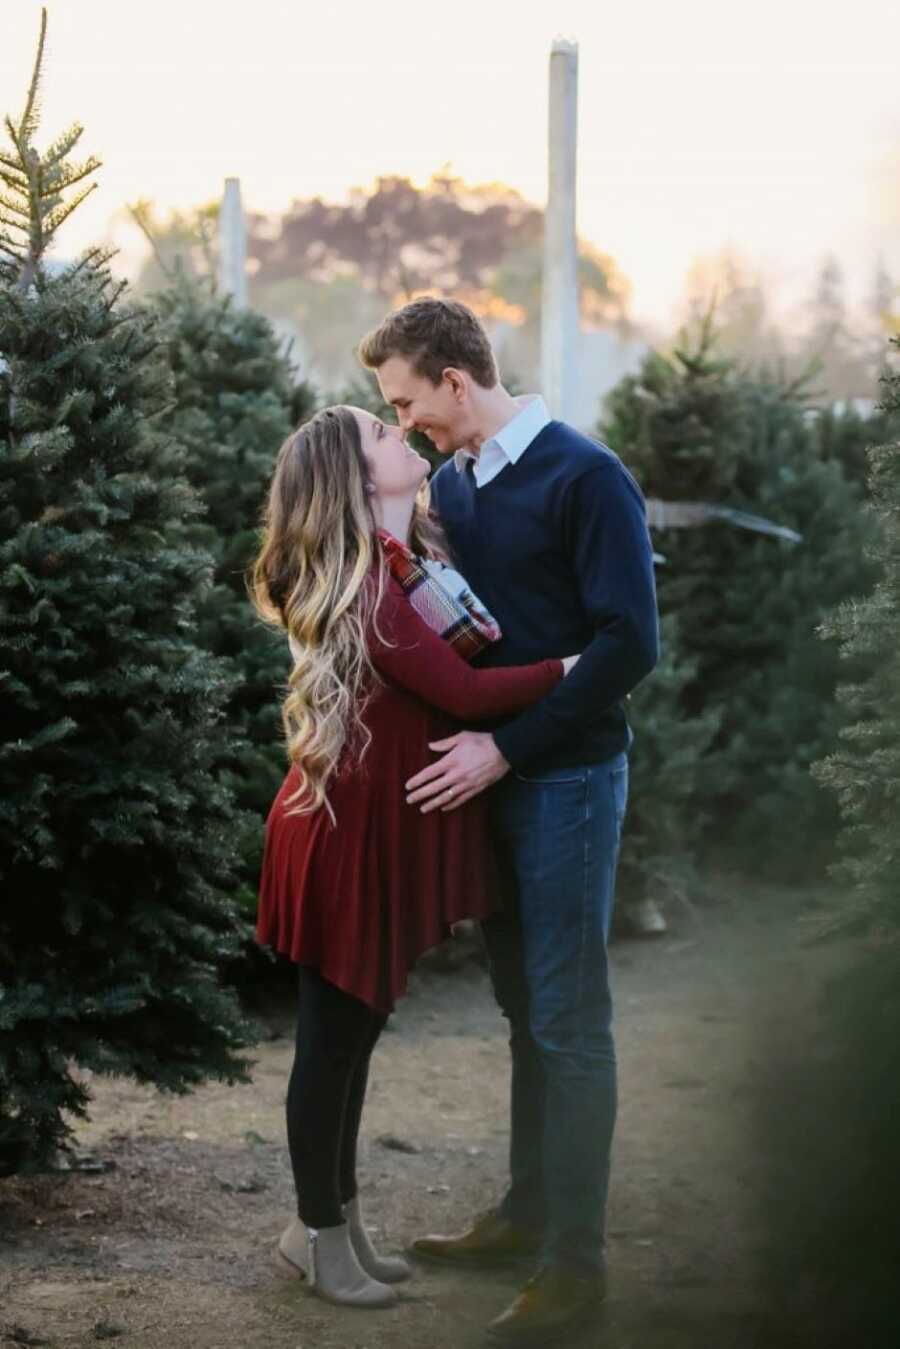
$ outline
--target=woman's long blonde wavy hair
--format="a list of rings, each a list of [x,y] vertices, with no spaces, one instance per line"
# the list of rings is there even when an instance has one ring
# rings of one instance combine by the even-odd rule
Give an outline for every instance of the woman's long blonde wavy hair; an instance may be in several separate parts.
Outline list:
[[[248,577],[251,600],[262,619],[286,631],[296,652],[282,711],[288,754],[299,775],[299,789],[288,799],[294,813],[313,813],[324,806],[333,817],[326,791],[345,751],[363,758],[371,738],[363,718],[364,708],[378,682],[369,654],[367,635],[375,623],[384,588],[384,563],[372,506],[373,487],[369,466],[363,453],[359,424],[351,407],[327,407],[297,429],[280,448],[264,513],[262,544]],[[439,527],[429,513],[427,484],[423,484],[416,503],[409,544],[417,553],[447,558],[447,546]]]

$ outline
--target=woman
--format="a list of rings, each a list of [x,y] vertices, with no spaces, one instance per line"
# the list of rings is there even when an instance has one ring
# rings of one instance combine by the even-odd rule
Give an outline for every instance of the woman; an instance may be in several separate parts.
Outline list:
[[[260,615],[286,630],[295,662],[283,711],[291,767],[267,820],[257,938],[298,963],[300,988],[296,1054],[287,1095],[288,1138],[299,1212],[278,1243],[279,1262],[330,1301],[370,1307],[391,1305],[397,1298],[391,1285],[410,1274],[405,1260],[376,1255],[360,1218],[355,1174],[356,1146],[371,1052],[418,955],[444,938],[454,922],[491,911],[491,881],[482,800],[477,797],[451,812],[419,813],[405,804],[404,783],[427,762],[430,745],[469,721],[514,712],[547,694],[575,658],[512,669],[474,670],[464,659],[501,634],[491,618],[439,560],[445,548],[427,509],[427,461],[407,446],[400,431],[359,409],[338,406],[319,413],[286,441],[276,464],[267,507],[264,540],[252,574],[252,597]]]

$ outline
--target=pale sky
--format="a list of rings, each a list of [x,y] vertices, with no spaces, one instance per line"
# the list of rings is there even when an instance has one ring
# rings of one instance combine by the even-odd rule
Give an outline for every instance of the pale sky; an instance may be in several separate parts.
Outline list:
[[[760,0],[739,6],[726,0],[661,0],[616,6],[597,0],[503,3],[487,0],[361,2],[256,0],[51,0],[43,130],[47,142],[77,118],[86,126],[82,147],[103,159],[99,189],[64,229],[60,249],[71,254],[106,233],[109,220],[124,203],[144,196],[165,206],[198,204],[219,195],[225,176],[240,176],[246,206],[267,211],[316,193],[334,201],[380,174],[398,173],[422,182],[445,165],[470,182],[503,180],[539,204],[545,197],[547,60],[554,35],[572,36],[580,43],[578,232],[615,257],[633,284],[636,316],[664,319],[680,294],[693,257],[730,245],[788,293],[811,277],[821,257],[831,250],[845,263],[854,296],[867,292],[879,250],[900,281],[900,4],[879,0],[829,6],[818,0]],[[36,0],[0,0],[0,110],[18,115],[23,104],[41,9]]]

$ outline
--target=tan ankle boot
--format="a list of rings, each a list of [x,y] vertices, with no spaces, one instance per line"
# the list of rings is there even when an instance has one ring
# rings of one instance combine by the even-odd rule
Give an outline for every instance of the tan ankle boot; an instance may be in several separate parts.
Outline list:
[[[358,1195],[342,1207],[350,1233],[351,1242],[357,1258],[364,1271],[375,1280],[388,1284],[404,1281],[410,1277],[411,1271],[408,1261],[398,1256],[383,1256],[378,1254],[373,1247],[363,1222]]]
[[[306,1280],[317,1296],[334,1303],[365,1308],[380,1308],[394,1305],[398,1299],[394,1290],[370,1277],[360,1265],[352,1246],[348,1224],[319,1229],[307,1228],[298,1217],[286,1229],[279,1240],[276,1251],[279,1268],[295,1277]]]

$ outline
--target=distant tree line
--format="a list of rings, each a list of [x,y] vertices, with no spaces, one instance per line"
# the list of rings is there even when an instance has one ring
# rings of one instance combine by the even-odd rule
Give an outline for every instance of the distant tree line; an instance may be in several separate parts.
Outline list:
[[[504,183],[471,185],[443,171],[422,188],[399,176],[380,177],[369,189],[355,188],[343,203],[298,199],[282,214],[251,213],[248,220],[251,303],[261,312],[301,334],[300,363],[314,369],[320,383],[333,386],[353,376],[353,347],[359,330],[377,322],[386,310],[421,293],[452,295],[469,303],[508,347],[520,375],[538,369],[544,212]],[[803,379],[810,398],[822,404],[858,399],[872,401],[891,334],[900,328],[900,290],[881,259],[875,259],[867,301],[854,309],[848,301],[844,273],[836,256],[823,257],[809,294],[784,312],[766,276],[732,249],[697,258],[686,277],[679,322],[696,329],[711,306],[715,307],[718,350],[749,369],[764,369],[784,384]],[[156,243],[135,282],[140,293],[158,289],[176,258],[187,275],[207,275],[215,268],[217,203],[160,218],[147,202],[140,204]],[[641,331],[630,314],[630,283],[614,259],[583,238],[579,243],[579,299],[582,325],[660,346],[669,336]]]

